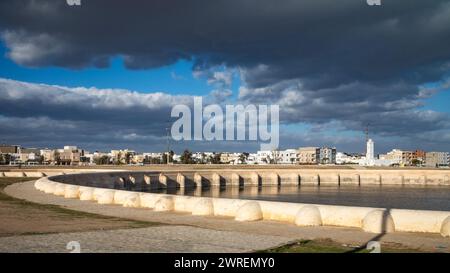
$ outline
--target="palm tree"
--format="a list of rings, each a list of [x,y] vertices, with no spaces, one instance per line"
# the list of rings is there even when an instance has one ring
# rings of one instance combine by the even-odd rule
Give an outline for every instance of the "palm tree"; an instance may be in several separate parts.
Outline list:
[[[184,164],[192,164],[193,160],[192,159],[192,153],[187,149],[186,149],[181,156],[181,163]]]
[[[242,164],[246,163],[247,155],[246,157],[245,153],[243,153],[239,155],[239,160],[241,163]]]
[[[210,162],[213,164],[220,164],[221,162],[220,157],[221,159],[221,153],[214,153],[214,155],[210,158]]]

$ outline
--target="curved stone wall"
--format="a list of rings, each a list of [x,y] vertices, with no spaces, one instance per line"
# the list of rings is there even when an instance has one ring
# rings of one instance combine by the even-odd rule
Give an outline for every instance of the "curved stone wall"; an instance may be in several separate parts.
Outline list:
[[[150,173],[152,177],[147,177],[147,184],[157,184],[156,181],[169,187],[177,187],[201,185],[243,185],[241,184],[252,185],[296,185],[301,184],[318,185],[322,184],[341,185],[368,185],[372,184],[393,185],[446,185],[450,186],[450,170],[410,169],[325,169],[321,168],[313,169],[312,168],[304,169],[283,168],[277,169],[271,168],[265,169],[257,168],[253,169],[249,168],[215,168],[202,169],[195,171],[190,171],[180,167],[180,170],[170,170],[162,173],[154,171]],[[4,176],[9,177],[45,177],[69,174],[74,173],[92,174],[101,172],[106,170],[92,169],[37,169],[35,170],[27,170],[21,171],[15,170],[0,172],[0,177]],[[137,175],[136,181],[144,179],[145,172],[136,172],[116,170],[108,170],[108,173],[115,173],[122,172],[122,178],[126,180],[130,180],[130,176]],[[108,176],[105,172],[102,176]]]
[[[378,174],[361,171],[350,170],[336,174],[330,172],[320,175],[314,172],[309,173],[289,170],[276,172],[270,171],[235,170],[219,172],[215,170],[199,172],[187,171],[182,172],[170,171],[164,173],[154,172],[137,172],[125,171],[115,172],[71,174],[54,176],[50,178],[44,177],[35,182],[36,189],[68,198],[77,198],[84,200],[96,201],[100,204],[112,204],[161,211],[173,211],[189,213],[194,215],[219,216],[232,217],[238,221],[274,220],[304,226],[315,226],[322,225],[360,228],[365,231],[374,233],[400,231],[405,232],[421,232],[440,233],[444,236],[450,236],[450,212],[444,211],[432,211],[341,206],[233,199],[184,196],[142,192],[127,191],[127,186],[136,186],[161,188],[232,184],[270,185],[312,183],[322,184],[324,177],[329,177],[327,183],[355,183],[354,179],[359,180],[358,184],[369,183],[385,183],[386,175],[396,176],[391,173]],[[440,174],[426,174],[414,172],[410,174],[395,174],[403,176],[401,180],[397,179],[391,181],[411,183],[428,182],[433,176],[433,184],[449,184],[444,175]]]
[[[112,170],[90,169],[44,169],[38,168],[36,169],[31,169],[20,171],[22,170],[12,169],[8,171],[0,171],[0,177],[28,177],[35,178],[46,177],[76,173],[87,173],[106,172],[104,171],[113,172],[122,171],[120,170]]]
[[[118,170],[105,172],[101,170],[74,170],[75,174],[71,174],[64,172],[49,171],[35,172],[3,172],[4,176],[26,176],[33,177],[54,176],[59,182],[72,183],[76,180],[85,183],[93,181],[105,187],[111,187],[111,180],[118,186],[122,184],[125,188],[137,185],[145,185],[152,188],[169,188],[235,185],[358,185],[419,185],[450,186],[450,170],[429,170],[415,169],[411,170],[393,169],[318,169],[257,169],[224,168],[220,169],[201,169],[196,171],[188,170],[170,170],[162,172],[156,171],[132,171]],[[81,175],[83,179],[79,179]],[[73,178],[74,175],[78,178]]]

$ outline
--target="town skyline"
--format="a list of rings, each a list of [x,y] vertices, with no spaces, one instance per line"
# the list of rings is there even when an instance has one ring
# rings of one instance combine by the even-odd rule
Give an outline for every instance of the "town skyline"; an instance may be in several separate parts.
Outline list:
[[[151,153],[155,152],[162,153],[167,153],[167,143],[164,143],[164,148],[160,149],[153,149],[150,147],[147,149],[135,149],[131,147],[125,146],[117,146],[110,148],[102,149],[90,148],[74,143],[65,143],[65,145],[36,146],[31,146],[14,143],[8,143],[0,141],[0,146],[17,146],[23,148],[30,149],[58,149],[65,146],[74,146],[79,147],[91,152],[104,152],[114,150],[129,150],[134,151],[140,153]],[[268,150],[262,150],[257,147],[253,150],[236,151],[232,150],[216,150],[212,149],[206,150],[194,150],[187,146],[178,145],[180,146],[176,149],[172,148],[174,147],[169,147],[169,150],[177,153],[181,153],[186,150],[199,153],[204,152],[223,153],[227,152],[232,153],[240,152],[249,153],[261,151],[270,151]],[[303,145],[286,147],[274,149],[271,150],[278,151],[292,149],[296,149],[304,147],[315,147],[319,148],[323,147],[334,148],[342,152],[349,154],[366,154],[366,143],[361,147],[360,151],[350,151],[342,149],[332,145],[327,145],[326,143],[321,145]],[[394,146],[384,151],[380,151],[377,147],[375,150],[375,155],[383,154],[394,149],[409,151],[421,150],[434,151],[448,151],[441,149],[423,149],[419,147],[414,147],[405,149],[400,146]]]
[[[317,165],[321,164],[330,165],[350,165],[387,167],[398,166],[433,167],[450,167],[450,153],[442,151],[406,150],[395,148],[384,154],[375,152],[375,144],[372,139],[367,138],[365,153],[350,153],[343,151],[339,151],[334,147],[323,146],[319,147],[299,147],[282,150],[278,149],[270,150],[259,150],[255,152],[197,151],[185,149],[181,152],[176,152],[172,150],[160,151],[150,151],[140,152],[128,149],[114,149],[109,152],[99,151],[91,152],[80,147],[67,145],[62,148],[51,149],[47,148],[28,148],[17,145],[10,145],[0,144],[0,165],[78,165],[82,166],[99,165],[124,165],[167,164],[171,163],[180,164],[227,164],[236,165],[245,164],[250,165],[263,164]]]

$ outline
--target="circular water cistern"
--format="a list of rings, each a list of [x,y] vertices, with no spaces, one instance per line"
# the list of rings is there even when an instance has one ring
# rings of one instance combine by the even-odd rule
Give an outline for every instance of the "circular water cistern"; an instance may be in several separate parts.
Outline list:
[[[368,213],[364,218],[362,222],[362,228],[365,232],[378,233],[387,233],[394,232],[395,230],[395,225],[392,216],[385,210],[373,210]]]
[[[322,219],[320,211],[316,206],[310,205],[304,205],[297,213],[295,219],[295,224],[298,226],[321,226],[322,224]]]
[[[47,182],[43,187],[44,192],[47,194],[53,194],[55,190],[56,186],[57,183],[55,182]]]
[[[120,205],[124,205],[124,202],[125,204],[127,198],[130,193],[130,192],[122,190],[115,190],[114,200],[114,204]]]
[[[113,204],[114,202],[114,190],[102,190],[104,189],[96,191],[95,191],[97,195],[96,199],[97,199],[98,204]]]
[[[129,194],[128,194],[123,205],[125,207],[129,207],[136,208],[140,207],[140,198],[139,193],[131,193]]]
[[[93,195],[94,189],[90,187],[79,186],[79,199],[83,201],[92,201],[94,200]]]
[[[64,197],[67,198],[78,198],[79,196],[79,186],[73,185],[66,185],[65,188],[65,193]]]
[[[252,201],[253,202],[248,202],[241,206],[238,210],[236,214],[235,219],[237,221],[255,221],[263,219],[263,216],[261,207],[258,202]]]
[[[174,202],[173,197],[167,196],[161,196],[160,199],[159,197],[155,203],[154,208],[155,211],[173,211],[174,209]]]
[[[38,180],[34,183],[34,186],[36,189],[41,191],[43,188],[44,182],[40,179]]]
[[[59,196],[64,196],[65,194],[65,184],[59,183],[57,183],[55,187],[54,195]]]
[[[205,216],[210,216],[214,215],[214,208],[213,203],[211,199],[203,199],[204,198],[201,199],[195,203],[192,213],[192,215]]]
[[[155,206],[155,204],[159,197],[158,194],[148,193],[140,193],[140,206],[144,208],[149,208],[153,209]]]

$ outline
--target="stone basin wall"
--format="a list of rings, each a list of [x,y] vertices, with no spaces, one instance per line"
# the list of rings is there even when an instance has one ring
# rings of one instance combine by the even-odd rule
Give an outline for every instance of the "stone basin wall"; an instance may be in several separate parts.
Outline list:
[[[180,170],[176,170],[160,172],[156,171],[109,171],[95,170],[97,172],[78,170],[83,173],[77,175],[79,184],[88,181],[93,181],[110,185],[110,182],[121,178],[126,181],[131,179],[135,179],[135,183],[144,183],[144,176],[150,177],[151,183],[158,187],[166,187],[170,188],[220,185],[224,186],[229,185],[338,185],[438,185],[450,186],[450,170],[424,170],[418,169],[410,170],[392,169],[394,170],[334,169],[281,169],[277,170],[272,169],[268,170],[260,169],[212,169],[192,171]],[[71,178],[71,174],[64,173],[34,172],[35,174],[42,174],[35,177],[58,175],[55,179],[61,182],[68,182]],[[31,176],[28,173],[4,172],[4,176],[13,175]]]
[[[214,170],[198,171],[137,172],[127,171],[69,174],[41,178],[35,182],[35,187],[45,193],[104,204],[111,204],[160,211],[174,211],[206,216],[220,216],[231,217],[238,221],[273,220],[301,226],[335,226],[360,228],[367,232],[380,233],[400,231],[401,232],[419,232],[440,233],[444,236],[450,236],[450,212],[440,211],[415,210],[325,205],[219,198],[213,198],[139,192],[123,190],[124,185],[144,185],[157,188],[184,187],[201,187],[211,185],[261,185],[342,184],[346,183],[358,185],[369,184],[413,184],[450,185],[448,179],[448,171],[392,170],[321,170],[320,173],[314,170],[303,171],[291,170],[268,171],[258,170]]]

